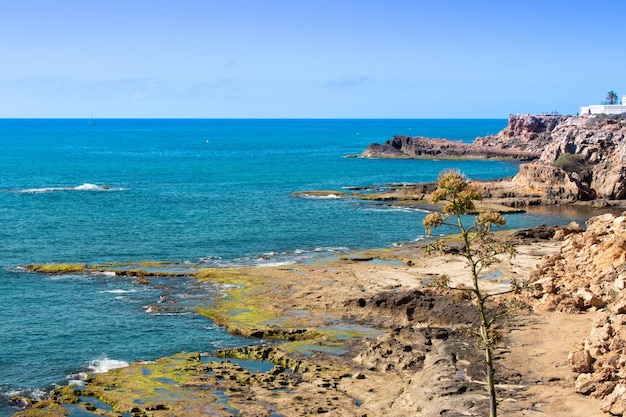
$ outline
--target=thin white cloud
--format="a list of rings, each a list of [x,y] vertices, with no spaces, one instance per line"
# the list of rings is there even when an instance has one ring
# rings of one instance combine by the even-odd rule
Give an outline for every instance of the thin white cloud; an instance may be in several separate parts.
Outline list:
[[[328,86],[335,88],[355,87],[361,85],[370,81],[370,77],[364,76],[358,76],[350,78],[341,78],[336,80],[332,80],[328,82]]]

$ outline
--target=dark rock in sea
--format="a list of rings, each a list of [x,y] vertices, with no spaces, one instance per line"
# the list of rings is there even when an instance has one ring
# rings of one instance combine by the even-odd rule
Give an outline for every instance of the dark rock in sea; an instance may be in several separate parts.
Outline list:
[[[397,136],[383,144],[372,144],[360,155],[369,158],[405,158],[428,159],[506,159],[527,161],[538,158],[541,153],[509,148],[503,148],[471,144],[436,138]]]
[[[569,118],[569,116],[541,115],[510,115],[507,126],[502,131],[495,135],[476,138],[473,143],[466,143],[445,139],[421,137],[397,136],[381,145],[376,143],[371,145],[360,155],[364,157],[393,158],[453,159],[463,158],[468,159],[507,159],[527,161],[539,158],[546,145],[551,142],[551,132],[561,123]]]

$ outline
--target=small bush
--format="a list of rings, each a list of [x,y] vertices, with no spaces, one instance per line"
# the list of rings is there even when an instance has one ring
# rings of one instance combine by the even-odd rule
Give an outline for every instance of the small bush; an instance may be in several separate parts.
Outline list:
[[[586,169],[587,165],[583,155],[579,154],[563,153],[554,161],[553,165],[564,170],[569,173],[576,172],[580,172]]]

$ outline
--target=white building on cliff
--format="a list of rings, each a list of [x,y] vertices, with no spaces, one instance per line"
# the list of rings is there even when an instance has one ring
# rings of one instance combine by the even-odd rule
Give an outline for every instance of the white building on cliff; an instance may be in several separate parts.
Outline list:
[[[622,96],[621,104],[612,105],[606,104],[594,105],[584,106],[580,107],[580,111],[579,115],[606,114],[617,114],[626,113],[626,95]]]

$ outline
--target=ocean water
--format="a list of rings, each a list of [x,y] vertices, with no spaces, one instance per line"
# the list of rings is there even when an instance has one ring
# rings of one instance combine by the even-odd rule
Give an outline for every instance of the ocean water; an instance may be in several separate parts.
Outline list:
[[[70,275],[50,276],[27,272],[23,266],[33,263],[62,262],[106,263],[111,262],[168,261],[181,267],[276,264],[303,261],[361,248],[390,246],[418,240],[424,233],[421,222],[425,213],[344,199],[295,197],[293,191],[330,190],[390,183],[434,181],[442,169],[458,168],[474,179],[492,179],[516,174],[518,163],[486,161],[437,161],[346,158],[365,149],[371,142],[384,142],[396,134],[442,137],[469,142],[477,136],[498,132],[506,125],[506,120],[96,120],[0,120],[0,355],[0,417],[14,413],[7,400],[15,394],[38,396],[55,385],[78,379],[81,372],[118,366],[131,361],[149,360],[183,351],[210,351],[222,347],[254,343],[231,335],[193,312],[193,306],[210,303],[222,289],[213,284],[199,284],[188,278],[154,280],[144,287],[129,279],[105,275]],[[539,213],[508,216],[511,228],[543,223],[569,223],[571,213]],[[176,314],[151,315],[146,307],[166,292],[181,303]]]

